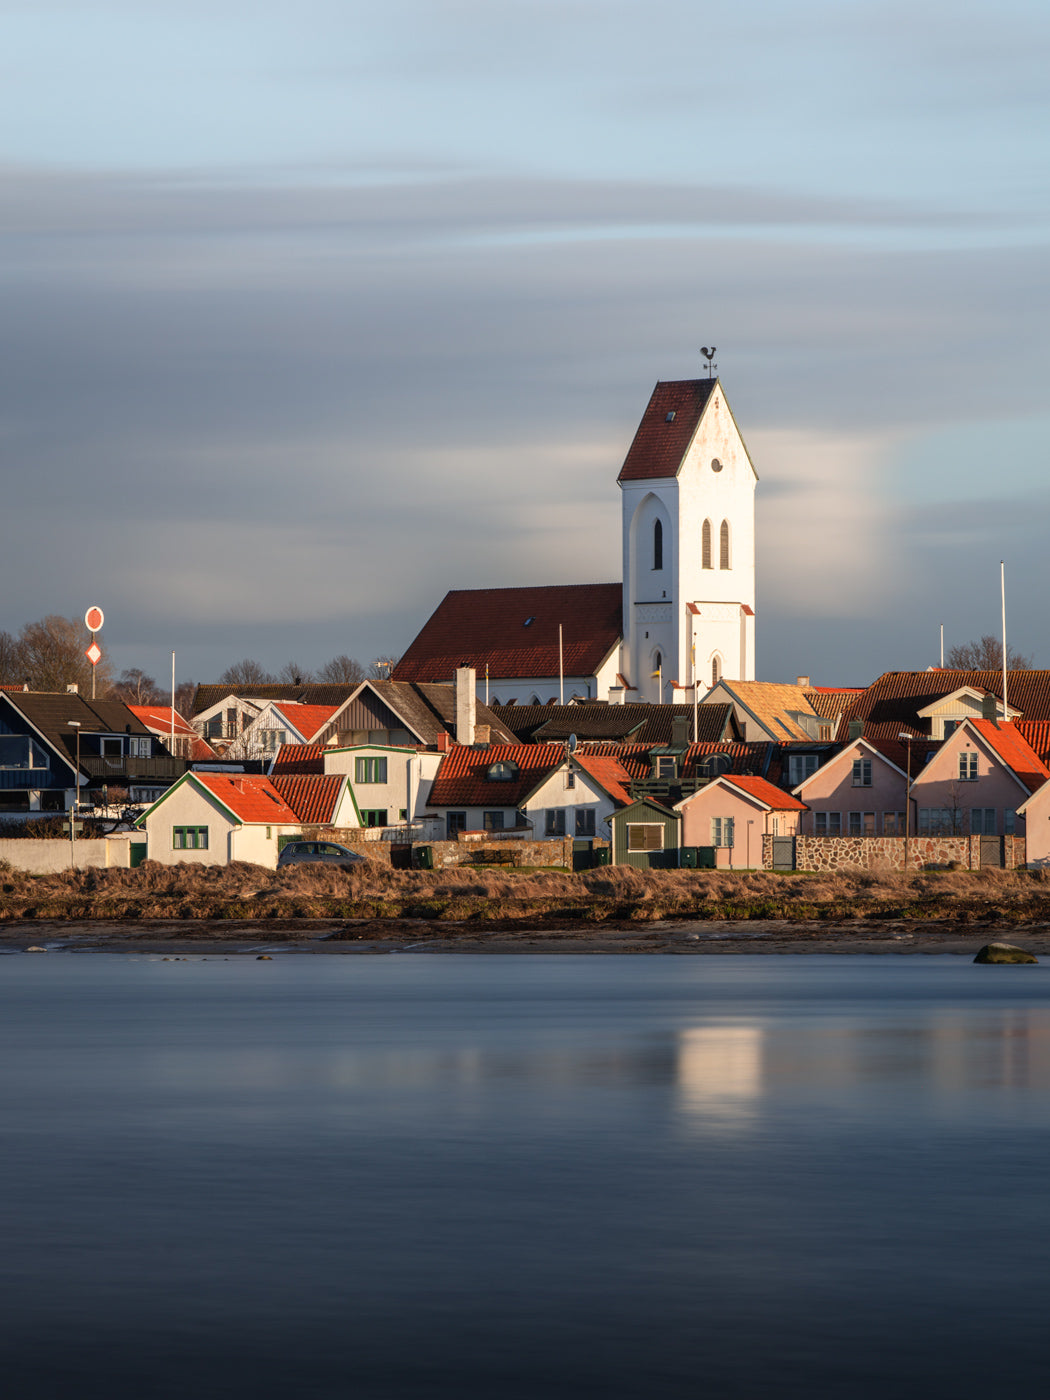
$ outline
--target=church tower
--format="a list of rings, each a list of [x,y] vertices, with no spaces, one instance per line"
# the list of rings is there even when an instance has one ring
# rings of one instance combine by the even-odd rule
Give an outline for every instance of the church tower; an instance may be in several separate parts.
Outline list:
[[[694,681],[701,695],[719,679],[755,679],[755,532],[754,499],[757,476],[717,378],[657,383],[621,470],[623,553],[623,634],[621,673],[629,688],[623,698],[661,703],[690,700]]]

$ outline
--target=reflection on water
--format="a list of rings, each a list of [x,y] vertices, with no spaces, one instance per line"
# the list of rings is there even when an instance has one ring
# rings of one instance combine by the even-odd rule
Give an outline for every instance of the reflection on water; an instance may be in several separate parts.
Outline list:
[[[957,958],[290,958],[198,963],[56,956],[0,960],[0,1296],[5,1386],[12,1395],[323,1396],[678,1397],[702,1388],[716,1395],[978,1396],[1001,1391],[1004,1356],[1016,1391],[1039,1383],[1047,1360],[1042,1300],[1050,1277],[1050,1235],[1040,1185],[1050,1139],[1050,983],[1042,969],[977,969]]]

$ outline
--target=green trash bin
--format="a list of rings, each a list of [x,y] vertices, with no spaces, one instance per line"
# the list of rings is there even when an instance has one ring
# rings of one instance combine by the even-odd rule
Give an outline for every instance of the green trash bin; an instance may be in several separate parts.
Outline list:
[[[428,870],[432,870],[434,865],[433,850],[433,846],[425,845],[418,848],[419,868]]]
[[[696,869],[698,865],[698,848],[691,846],[683,846],[680,850],[680,868]]]
[[[611,859],[611,849],[609,846],[593,847],[593,857],[594,865],[599,866],[609,866]]]

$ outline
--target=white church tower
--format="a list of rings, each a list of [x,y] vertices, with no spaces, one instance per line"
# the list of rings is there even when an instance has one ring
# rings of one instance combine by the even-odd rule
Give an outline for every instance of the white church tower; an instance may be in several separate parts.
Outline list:
[[[720,679],[755,679],[755,489],[758,478],[717,378],[657,383],[620,473],[623,541],[623,612],[622,677],[628,684],[623,699],[669,703],[690,700],[694,681],[700,694]]]

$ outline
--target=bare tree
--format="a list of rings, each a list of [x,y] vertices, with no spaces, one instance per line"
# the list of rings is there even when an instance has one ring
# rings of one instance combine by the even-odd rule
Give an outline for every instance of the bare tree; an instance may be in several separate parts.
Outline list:
[[[18,684],[24,680],[24,675],[20,674],[20,664],[17,640],[11,634],[5,631],[0,631],[0,684]]]
[[[282,684],[297,685],[307,684],[313,681],[313,674],[306,668],[294,661],[290,661],[277,673],[276,680]]]
[[[83,694],[91,695],[93,669],[85,654],[92,637],[81,619],[49,615],[39,621],[24,625],[20,630],[17,646],[19,671],[34,690],[62,691],[72,684],[77,684]],[[104,657],[94,669],[95,694],[105,695],[112,683],[112,674]]]
[[[244,685],[257,685],[273,683],[274,679],[273,675],[267,671],[256,661],[250,658],[246,658],[231,666],[219,677],[218,684],[234,688]]]
[[[159,688],[155,679],[147,675],[139,668],[126,668],[108,693],[108,698],[120,700],[127,704],[144,705],[155,705],[165,703],[168,698],[167,693]]]
[[[373,679],[388,679],[399,658],[393,655],[381,654],[372,660],[369,670],[369,677]]]
[[[187,680],[176,685],[175,692],[175,707],[177,712],[186,718],[191,714],[197,687],[196,683],[191,680]]]
[[[332,684],[355,684],[367,678],[365,668],[354,658],[342,654],[333,658],[317,671],[317,681]]]
[[[975,671],[996,671],[1002,669],[1002,642],[994,636],[987,634],[975,641],[955,646],[947,652],[946,665],[948,669]],[[1007,669],[1012,670],[1033,670],[1033,661],[1031,657],[1016,651],[1007,644]]]

